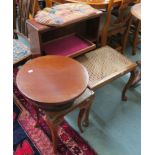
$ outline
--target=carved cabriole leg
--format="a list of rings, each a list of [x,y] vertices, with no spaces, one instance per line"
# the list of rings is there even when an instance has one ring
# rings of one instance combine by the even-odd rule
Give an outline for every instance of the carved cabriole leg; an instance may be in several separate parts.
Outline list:
[[[54,125],[56,124],[52,122],[47,114],[46,113],[46,118],[45,119],[47,124],[50,129],[51,134],[52,138],[51,136],[52,140],[52,144],[54,144],[50,147],[52,148],[53,146],[53,153],[56,155],[57,150],[56,152],[57,146],[57,125]]]
[[[87,109],[86,107],[84,118],[82,124],[84,127],[88,127],[89,125],[89,114],[91,107],[92,104],[94,100],[95,96],[94,93],[87,101]]]
[[[132,87],[138,86],[139,81],[140,83],[141,77],[141,72],[138,72],[136,75],[136,76],[131,86]]]
[[[138,86],[136,85],[139,83],[141,79],[141,71],[138,71],[137,70],[136,76],[131,86],[132,87]],[[136,61],[136,63],[138,66],[140,70],[141,70],[141,62],[140,61]]]
[[[81,133],[83,133],[83,130],[81,125],[82,123],[81,122],[85,113],[85,108],[81,108],[79,112],[78,119],[78,126]]]
[[[78,117],[78,126],[81,132],[83,132],[82,128],[82,124],[84,127],[88,127],[89,123],[89,114],[91,106],[95,96],[93,93],[91,97],[90,97],[82,103],[82,106],[80,106],[80,111]]]
[[[82,122],[82,126],[87,127],[89,126],[89,114],[91,106],[91,105],[85,109],[85,113],[84,118]]]
[[[131,74],[129,79],[122,92],[122,99],[123,101],[127,101],[126,91],[130,88],[136,76],[136,69],[135,69],[129,73],[131,73]]]

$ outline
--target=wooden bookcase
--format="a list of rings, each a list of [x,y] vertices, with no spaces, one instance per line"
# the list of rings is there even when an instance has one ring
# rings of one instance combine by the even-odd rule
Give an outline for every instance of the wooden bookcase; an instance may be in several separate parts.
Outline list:
[[[65,25],[57,27],[51,26],[51,27],[39,24],[34,19],[28,20],[27,21],[28,33],[30,41],[30,47],[33,57],[35,57],[41,55],[51,54],[64,55],[72,57],[74,57],[94,49],[99,42],[99,39],[102,27],[101,26],[102,13],[92,15],[79,20],[74,21]],[[60,48],[53,48],[54,46],[55,44],[57,47],[61,47],[61,49],[70,51],[70,53],[68,52],[64,52],[60,51]],[[74,39],[74,42],[72,42],[68,39]],[[74,52],[74,48],[75,46],[75,51]],[[76,42],[77,40],[77,44],[76,46]],[[67,44],[65,42],[66,40]]]

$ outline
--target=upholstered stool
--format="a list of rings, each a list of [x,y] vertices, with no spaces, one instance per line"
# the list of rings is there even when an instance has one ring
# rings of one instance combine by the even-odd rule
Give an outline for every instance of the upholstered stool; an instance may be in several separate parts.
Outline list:
[[[105,46],[103,47],[90,52],[78,57],[77,60],[86,67],[87,70],[89,74],[89,85],[88,83],[89,88],[93,90],[100,86],[102,86],[110,82],[115,79],[124,75],[130,72],[131,74],[130,78],[128,82],[125,86],[122,93],[122,100],[127,100],[127,98],[125,95],[127,90],[130,86],[135,77],[135,70],[137,65],[124,56],[114,49],[108,46]]]
[[[20,63],[24,62],[30,58],[31,57],[31,53],[30,49],[21,42],[19,40],[13,39],[13,64],[14,66]]]

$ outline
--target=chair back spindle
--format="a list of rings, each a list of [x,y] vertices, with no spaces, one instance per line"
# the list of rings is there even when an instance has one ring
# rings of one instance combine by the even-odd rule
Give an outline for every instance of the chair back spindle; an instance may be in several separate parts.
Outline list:
[[[27,19],[32,19],[35,15],[36,13],[39,9],[38,4],[38,0],[18,0],[18,2],[15,1],[17,0],[14,0],[13,2],[14,16],[13,14],[14,31],[15,31],[21,34],[26,37],[28,37],[28,34],[26,22]]]
[[[129,29],[131,21],[130,6],[131,5],[134,3],[134,0],[122,0],[119,6],[115,6],[114,0],[110,0],[110,1],[108,5],[106,15],[106,19],[101,36],[101,42],[102,46],[106,46],[104,45],[108,44],[108,38],[119,33],[122,33],[123,35],[121,43],[121,46],[120,51],[123,52],[126,46],[128,38]]]

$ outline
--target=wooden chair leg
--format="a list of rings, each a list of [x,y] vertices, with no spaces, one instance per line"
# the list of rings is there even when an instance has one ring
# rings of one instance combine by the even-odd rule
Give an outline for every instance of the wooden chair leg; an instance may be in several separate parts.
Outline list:
[[[131,24],[132,18],[130,17],[127,30],[126,31],[123,38],[122,43],[122,51],[121,51],[122,53],[123,55],[126,48],[128,40],[130,28]]]
[[[82,122],[82,124],[84,127],[88,127],[89,125],[89,114],[91,106],[89,107],[85,110],[85,115],[83,116],[85,116]]]
[[[81,123],[84,115],[85,113],[85,109],[83,108],[81,108],[79,112],[78,119],[78,126],[81,133],[83,133],[83,130],[81,124],[83,123]]]
[[[123,101],[127,101],[126,91],[127,93],[127,91],[131,86],[136,76],[136,69],[130,72],[131,74],[129,79],[122,92],[122,99]]]
[[[52,144],[54,144],[50,147],[52,148],[53,146],[53,151],[54,155],[56,155],[57,151],[57,126],[55,126],[55,125],[51,120],[50,122],[50,118],[46,115],[46,122],[48,126],[50,129],[51,134],[52,138],[51,136],[52,140]]]
[[[136,76],[132,84],[131,83],[131,87],[135,87],[139,85],[139,83],[141,80],[141,72],[138,72],[136,75]]]
[[[131,87],[135,87],[139,85],[137,84],[141,81],[141,61],[136,61],[137,64],[140,70],[140,71],[137,71],[135,79],[134,79],[132,84]]]
[[[137,20],[136,27],[134,35],[133,45],[132,50],[132,55],[135,55],[136,53],[136,49],[138,41],[138,36],[141,23],[141,21],[139,20]]]
[[[82,124],[84,127],[88,127],[89,125],[89,114],[91,107],[92,104],[94,100],[95,96],[96,95],[93,95],[88,99],[87,104],[88,104],[86,109],[85,112],[84,118]]]

